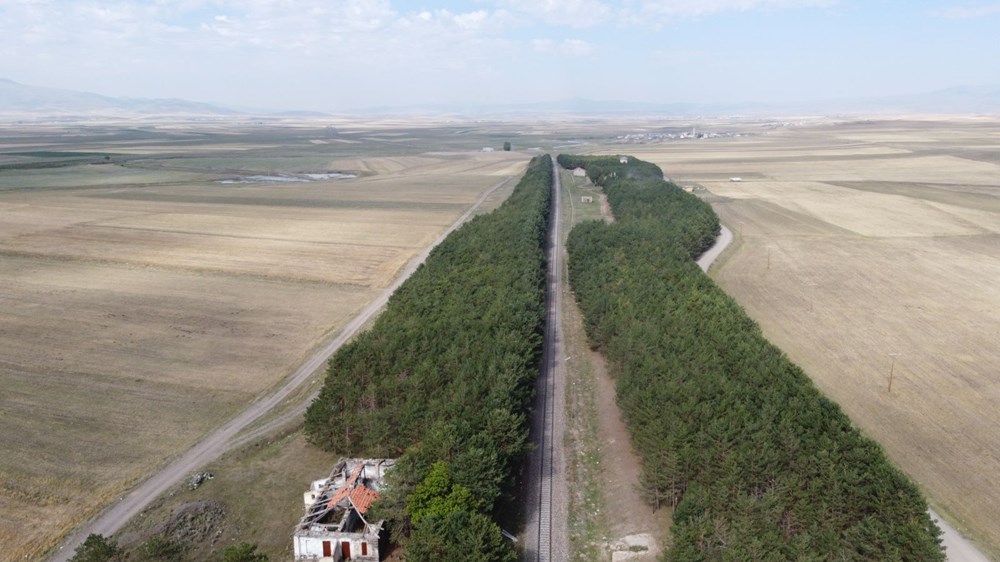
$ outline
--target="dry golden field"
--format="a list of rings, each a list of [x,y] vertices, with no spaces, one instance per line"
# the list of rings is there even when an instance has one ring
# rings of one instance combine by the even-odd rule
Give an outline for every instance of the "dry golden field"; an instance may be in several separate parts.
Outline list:
[[[921,486],[935,508],[997,557],[1000,549],[1000,353],[1000,132],[997,119],[925,119],[810,124],[764,131],[758,136],[668,142],[617,147],[609,152],[626,152],[657,163],[677,183],[707,187],[709,200],[738,239],[714,271],[714,278],[760,323],[765,333],[811,376],[816,383]]]
[[[322,340],[331,335],[391,281],[406,262],[434,240],[486,190],[523,170],[528,157],[525,153],[478,152],[485,140],[450,141],[452,133],[425,128],[406,133],[421,145],[399,149],[363,140],[364,126],[342,126],[336,134],[351,142],[331,142],[329,128],[287,125],[253,130],[150,126],[140,134],[131,128],[99,127],[4,130],[0,142],[0,452],[0,560],[37,559],[71,529],[122,494],[127,487],[281,381]],[[359,178],[290,183],[216,183],[248,176],[328,172],[358,173]],[[426,147],[443,145],[448,154],[425,155]],[[66,151],[94,152],[76,157]]]

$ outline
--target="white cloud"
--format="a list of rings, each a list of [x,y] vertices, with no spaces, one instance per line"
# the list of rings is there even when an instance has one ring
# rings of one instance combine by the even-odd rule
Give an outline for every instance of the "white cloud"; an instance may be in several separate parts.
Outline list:
[[[497,0],[497,4],[513,12],[524,16],[523,23],[530,24],[534,18],[545,24],[578,28],[586,28],[614,21],[614,10],[611,4],[597,0]]]
[[[994,3],[992,4],[969,6],[952,6],[932,11],[933,15],[949,19],[971,19],[1000,14],[1000,3]]]
[[[385,53],[393,44],[406,44],[406,49],[419,51],[433,45],[498,35],[512,20],[505,10],[477,10],[462,12],[443,10],[425,10],[413,13],[401,13],[387,0],[204,0],[137,2],[114,2],[54,0],[46,3],[21,1],[11,4],[0,0],[0,47],[30,54],[28,46],[54,52],[59,45],[71,46],[75,54],[103,54],[132,53],[173,43],[177,51],[192,53],[223,50],[235,51],[247,46],[287,53],[301,51],[306,54],[326,51],[330,54],[352,55]],[[356,47],[356,53],[343,51],[350,46]],[[176,54],[157,51],[156,56]]]
[[[707,51],[691,50],[655,50],[652,54],[655,60],[665,65],[672,66],[678,66],[695,63],[704,63],[710,56]]]
[[[588,56],[594,52],[594,46],[586,41],[574,39],[565,39],[559,46],[559,51],[563,54],[573,56]]]
[[[400,97],[400,83],[412,89],[436,89],[446,96],[457,81],[471,88],[486,88],[484,76],[498,76],[497,64],[508,65],[527,50],[524,44],[505,36],[517,20],[505,9],[470,2],[469,9],[412,9],[401,0],[93,0],[0,1],[0,75],[31,84],[89,90],[112,95],[162,97],[173,96],[210,101],[304,107],[336,107],[339,102],[368,106]],[[309,80],[324,87],[305,87]]]
[[[423,11],[411,16],[400,17],[397,23],[406,24],[412,27],[420,26],[433,28],[440,32],[449,29],[454,31],[479,32],[486,34],[501,33],[512,21],[507,12],[503,10],[488,11],[483,9],[470,12],[454,13],[445,9],[433,11]]]
[[[0,76],[27,83],[89,90],[114,95],[186,98],[263,107],[289,107],[323,109],[499,97],[532,97],[519,92],[564,92],[587,82],[576,73],[557,74],[569,64],[588,61],[588,57],[610,56],[646,86],[628,91],[652,91],[660,77],[644,78],[651,74],[693,77],[689,91],[692,96],[746,52],[749,66],[762,47],[753,27],[734,20],[721,22],[722,36],[695,33],[698,26],[677,25],[657,37],[647,33],[669,23],[768,11],[793,22],[802,14],[803,29],[795,29],[795,50],[821,52],[806,27],[826,25],[822,17],[835,0],[367,0],[0,0]],[[1000,15],[1000,0],[943,0],[897,9],[928,15],[931,3],[943,8],[934,15],[959,19]],[[892,25],[895,12],[878,1],[857,9],[879,25]],[[947,54],[949,45],[961,46],[961,25],[948,25],[951,40],[935,49]],[[776,76],[783,71],[763,53],[761,66]],[[974,78],[992,69],[989,65],[966,73]],[[991,45],[990,37],[978,38],[976,45]],[[609,98],[617,96],[611,86],[606,86]],[[669,66],[670,72],[645,72]],[[870,56],[891,60],[885,53]],[[710,54],[686,49],[709,49]]]
[[[528,25],[535,19],[548,25],[577,28],[591,28],[603,25],[639,25],[644,26],[661,24],[665,20],[690,17],[697,17],[726,12],[741,12],[757,10],[776,10],[809,7],[828,7],[837,4],[838,0],[604,0],[493,0],[496,4],[522,16],[522,23]]]
[[[555,41],[548,39],[536,39],[531,41],[533,48],[538,52],[545,53],[549,53],[554,51]]]
[[[642,0],[637,2],[626,2],[626,9],[637,6],[637,11],[642,14],[651,14],[667,16],[698,16],[728,12],[741,12],[757,10],[773,10],[812,7],[828,7],[836,4],[838,0]]]
[[[565,39],[559,42],[549,39],[535,39],[530,42],[535,51],[543,53],[554,53],[569,56],[588,56],[594,53],[595,49],[594,45],[586,41],[575,39]]]

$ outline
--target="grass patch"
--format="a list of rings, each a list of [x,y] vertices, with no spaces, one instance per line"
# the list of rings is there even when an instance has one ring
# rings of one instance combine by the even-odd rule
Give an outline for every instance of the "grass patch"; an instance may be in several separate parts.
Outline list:
[[[306,444],[301,432],[301,423],[295,428],[236,450],[204,468],[215,476],[192,491],[185,481],[159,499],[117,535],[125,549],[134,551],[155,535],[182,543],[184,547],[183,561],[218,560],[226,546],[247,542],[259,544],[259,550],[274,560],[286,560],[292,557],[291,529],[303,513],[302,495],[312,481],[326,476],[336,459],[333,454],[322,452]],[[189,523],[184,521],[185,511],[207,505],[215,508],[213,515]]]
[[[596,399],[595,371],[588,358],[589,349],[579,309],[574,298],[564,298],[562,302],[566,353],[570,356],[566,366],[566,380],[567,430],[564,444],[567,466],[569,498],[568,528],[569,534],[569,555],[571,561],[582,562],[608,559],[606,544],[610,535],[602,490],[603,474]],[[564,242],[573,225],[584,220],[600,220],[600,211],[596,203],[597,190],[584,178],[573,178],[569,172],[560,167],[560,177],[563,190],[563,229]],[[589,207],[584,207],[578,202],[583,194],[591,195],[596,200]],[[580,212],[572,212],[574,206],[581,207]],[[568,279],[568,274],[564,273],[564,279]]]

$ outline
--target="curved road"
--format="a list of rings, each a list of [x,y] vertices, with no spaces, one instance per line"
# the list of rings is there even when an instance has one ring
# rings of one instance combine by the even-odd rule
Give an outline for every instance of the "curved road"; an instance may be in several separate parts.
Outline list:
[[[553,158],[553,184],[552,207],[549,218],[550,226],[547,246],[548,266],[546,289],[546,320],[542,366],[536,385],[535,405],[532,414],[531,442],[537,446],[530,456],[527,470],[524,545],[525,560],[535,562],[560,561],[568,559],[568,499],[565,466],[562,447],[565,428],[565,355],[562,331],[562,266],[563,248],[560,225],[561,211],[561,188],[557,164]]]
[[[132,489],[118,502],[108,508],[92,520],[72,532],[50,559],[54,562],[66,562],[90,533],[97,533],[107,536],[116,532],[154,500],[176,483],[233,447],[233,438],[244,429],[270,412],[296,391],[305,381],[384,307],[392,293],[408,278],[427,257],[433,248],[471,217],[475,210],[494,192],[514,178],[509,177],[490,188],[430,246],[409,261],[396,280],[331,339],[303,363],[276,391],[253,403],[245,410],[206,436],[199,442]],[[299,404],[278,418],[251,433],[255,437],[262,429],[274,427],[276,422],[287,421],[305,410],[316,393],[312,393]],[[241,439],[236,443],[243,443],[246,439]]]
[[[970,541],[963,536],[953,527],[942,519],[932,508],[928,510],[933,521],[942,529],[942,545],[946,548],[947,562],[990,562],[988,558]],[[726,227],[722,225],[720,234],[715,243],[698,258],[697,263],[702,270],[706,272],[715,261],[733,240],[732,232]]]
[[[721,231],[714,244],[699,257],[696,263],[704,272],[708,271],[710,267],[714,262],[730,244],[733,240],[732,232],[725,226],[721,224]]]

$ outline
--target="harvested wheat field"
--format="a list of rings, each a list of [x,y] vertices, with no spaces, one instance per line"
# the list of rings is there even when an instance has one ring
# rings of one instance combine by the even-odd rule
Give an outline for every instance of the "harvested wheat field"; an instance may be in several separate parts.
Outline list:
[[[435,157],[363,142],[315,144],[307,127],[228,132],[225,139],[203,140],[193,128],[150,128],[139,140],[110,126],[68,132],[56,128],[5,133],[0,140],[0,292],[0,522],[0,560],[37,559],[71,529],[114,500],[133,483],[281,381],[314,348],[348,321],[485,191],[524,170],[525,154],[460,152]],[[324,138],[328,130],[316,126],[314,137]]]
[[[658,164],[679,184],[705,187],[713,206],[738,237],[734,249],[714,271],[714,277],[761,325],[768,337],[788,354],[868,434],[881,443],[895,462],[917,481],[935,507],[996,557],[1000,551],[1000,403],[1000,283],[1000,134],[1000,122],[972,119],[947,121],[926,119],[814,125],[772,130],[758,136],[629,146],[628,151]]]

